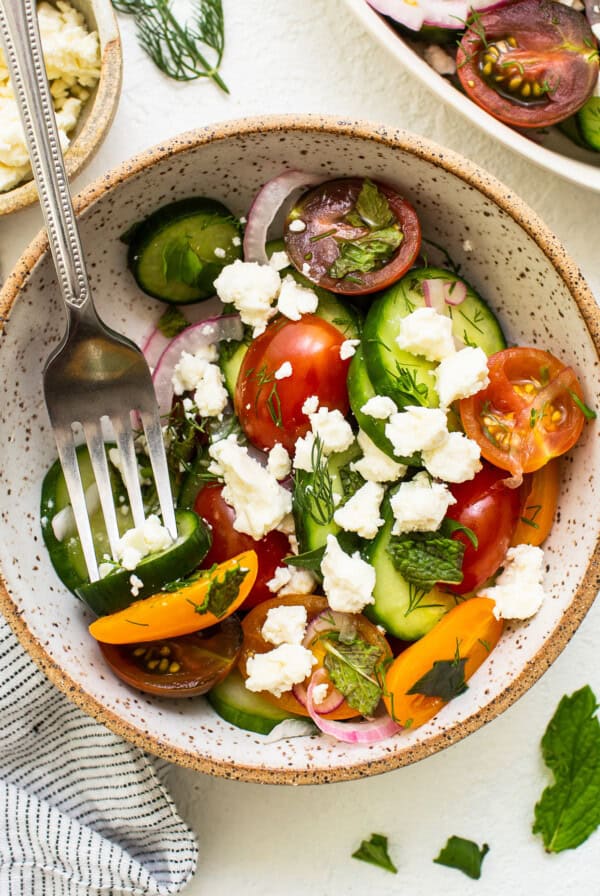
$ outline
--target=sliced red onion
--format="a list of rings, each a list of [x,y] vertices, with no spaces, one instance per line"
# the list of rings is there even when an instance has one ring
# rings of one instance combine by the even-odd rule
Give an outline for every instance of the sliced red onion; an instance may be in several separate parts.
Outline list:
[[[386,16],[414,31],[419,31],[424,24],[431,26],[457,30],[463,29],[472,10],[482,12],[506,5],[514,0],[496,0],[492,2],[488,0],[413,0],[367,0],[370,6],[381,14]]]
[[[326,674],[322,668],[314,673],[308,686],[306,707],[312,720],[323,733],[330,735],[342,742],[349,743],[371,744],[387,739],[403,729],[395,722],[386,713],[382,713],[373,719],[356,722],[343,722],[326,719],[321,716],[314,705],[313,698],[314,688],[326,680]]]
[[[585,14],[592,31],[598,40],[600,40],[600,4],[599,0],[584,0],[585,6]]]
[[[472,4],[463,0],[420,0],[420,5],[424,15],[424,23],[430,26],[458,30],[464,28],[471,9]]]
[[[455,281],[443,281],[443,293],[446,304],[454,307],[460,305],[465,300],[467,293],[467,288],[465,283],[459,279]]]
[[[411,3],[410,0],[366,0],[371,7],[381,14],[386,16],[412,30],[417,31],[422,27],[424,20],[424,14],[422,9],[419,4]]]
[[[327,679],[323,683],[328,685],[328,691],[324,700],[314,705],[316,712],[320,715],[328,714],[336,710],[344,701],[344,697]],[[296,698],[303,706],[307,707],[307,689],[304,683],[293,685],[293,693]]]
[[[268,230],[274,219],[277,212],[289,196],[296,191],[318,185],[327,179],[323,176],[295,170],[289,170],[270,180],[257,192],[248,213],[243,245],[245,262],[257,262],[265,265],[268,261],[265,249],[267,238]]]
[[[445,281],[439,278],[422,280],[423,295],[426,306],[432,308],[438,313],[443,315],[447,314],[444,286]]]
[[[342,636],[352,638],[356,631],[355,619],[351,614],[339,612],[328,609],[312,619],[308,626],[302,644],[309,650],[315,639],[320,633],[328,631],[339,631]],[[316,704],[316,711],[322,714],[330,713],[340,706],[345,697],[336,689],[326,676],[325,681],[328,685],[328,692],[326,698],[323,702]],[[307,706],[307,689],[303,682],[294,686],[293,691],[295,696],[303,706]]]
[[[163,334],[158,326],[153,325],[139,344],[148,364],[152,369],[156,366],[161,355],[171,340]],[[215,313],[220,302],[216,296],[211,299],[179,309],[190,325],[200,322]]]
[[[183,352],[194,354],[202,347],[219,341],[240,340],[243,335],[243,327],[239,315],[228,315],[211,318],[191,326],[170,341],[158,359],[153,375],[153,381],[161,415],[166,415],[170,412],[174,393],[172,379],[174,370]]]

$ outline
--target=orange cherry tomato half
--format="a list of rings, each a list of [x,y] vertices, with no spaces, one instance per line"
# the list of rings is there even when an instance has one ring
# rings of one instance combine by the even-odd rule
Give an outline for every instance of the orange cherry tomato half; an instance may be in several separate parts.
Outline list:
[[[503,627],[503,620],[498,620],[493,616],[494,600],[476,597],[465,601],[454,608],[439,621],[425,636],[402,652],[393,662],[387,671],[384,701],[391,717],[403,727],[416,728],[431,719],[449,701],[442,697],[410,692],[421,679],[433,670],[434,664],[444,660],[448,665],[464,659],[464,682],[468,680],[486,659],[499,640]]]
[[[582,389],[573,370],[548,352],[534,348],[521,347],[506,349],[488,358],[489,385],[472,397],[461,400],[459,405],[461,420],[467,436],[478,443],[483,457],[495,465],[516,475],[533,472],[544,466],[550,459],[566,452],[575,444],[581,433],[585,420],[581,407]]]
[[[523,0],[474,16],[462,39],[457,54],[457,73],[464,89],[471,99],[496,118],[510,125],[524,128],[543,127],[562,121],[577,111],[592,93],[598,77],[598,57],[596,40],[585,16],[566,5],[552,0]]]
[[[537,546],[541,545],[549,535],[554,521],[560,488],[560,460],[556,458],[526,478],[521,488],[522,498],[519,520],[511,541],[511,545],[526,544]]]
[[[167,697],[186,697],[204,694],[224,678],[234,666],[242,646],[242,627],[235,614],[217,625],[201,631],[171,639],[126,645],[99,644],[103,657],[115,675],[128,685],[145,693]]]
[[[340,349],[345,337],[336,327],[316,315],[304,314],[299,322],[281,318],[270,324],[264,332],[252,342],[244,358],[238,375],[234,399],[235,412],[246,435],[255,446],[263,450],[270,450],[278,441],[293,455],[296,440],[310,429],[309,417],[301,410],[306,398],[314,395],[318,397],[320,405],[347,415],[349,403],[346,381],[350,359],[341,360]],[[276,373],[286,362],[292,366],[291,375],[278,379]]]
[[[125,609],[96,619],[89,627],[90,634],[98,641],[111,644],[127,644],[138,643],[141,635],[145,641],[155,641],[192,633],[215,625],[234,612],[243,603],[256,579],[257,569],[257,555],[252,549],[232,558],[213,569],[205,571],[198,579],[172,592],[163,592],[135,602]],[[210,591],[212,583],[223,583],[227,574],[239,570],[245,574],[238,586],[237,594],[228,595],[230,602],[218,616],[202,606]]]
[[[290,595],[282,598],[276,598],[263,602],[249,613],[243,621],[244,642],[239,661],[239,669],[244,679],[248,678],[247,667],[247,660],[255,654],[269,651],[274,649],[273,645],[265,640],[262,635],[262,629],[269,609],[280,606],[305,606],[309,622],[329,608],[325,598],[317,595]],[[391,651],[384,637],[374,625],[361,615],[355,615],[356,634],[369,643],[380,647],[383,662],[391,656]],[[309,717],[308,710],[294,695],[291,690],[277,697],[266,691],[260,693],[268,700],[285,711]],[[341,720],[355,717],[359,714],[345,700],[331,713],[323,714],[323,718]],[[318,643],[313,651],[319,663],[313,667],[313,672],[322,667],[325,653]],[[310,675],[303,684],[308,686]]]
[[[312,282],[330,291],[347,295],[365,295],[384,289],[398,281],[413,264],[419,253],[421,242],[420,225],[414,208],[391,186],[377,182],[376,187],[386,200],[402,235],[400,244],[387,260],[376,263],[371,271],[350,271],[343,277],[332,277],[331,270],[345,242],[360,240],[369,234],[369,228],[348,220],[348,216],[355,211],[357,199],[364,183],[362,178],[345,178],[326,182],[303,195],[290,213],[285,223],[284,238],[287,252],[294,266]],[[305,228],[298,231],[289,225],[294,219],[304,222]]]

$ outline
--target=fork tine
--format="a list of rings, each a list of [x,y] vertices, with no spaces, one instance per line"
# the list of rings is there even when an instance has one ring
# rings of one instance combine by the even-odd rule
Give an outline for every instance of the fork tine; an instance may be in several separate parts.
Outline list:
[[[112,422],[121,456],[123,476],[128,494],[135,527],[141,527],[145,519],[137,461],[134,445],[132,426],[129,417],[120,416],[114,418]]]
[[[177,530],[167,461],[159,415],[157,409],[154,413],[148,412],[141,413],[142,420],[148,448],[148,452],[152,468],[164,525],[173,539],[177,539]]]
[[[86,422],[83,426],[97,486],[111,551],[113,558],[116,558],[116,546],[120,537],[109,472],[100,420]]]
[[[61,427],[54,430],[58,453],[63,472],[88,573],[91,582],[97,581],[99,577],[98,566],[95,553],[90,523],[77,458],[72,429]]]

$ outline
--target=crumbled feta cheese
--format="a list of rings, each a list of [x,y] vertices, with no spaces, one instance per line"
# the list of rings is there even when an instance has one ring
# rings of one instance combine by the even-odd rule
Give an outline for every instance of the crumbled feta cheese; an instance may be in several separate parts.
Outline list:
[[[310,430],[305,436],[296,440],[293,462],[294,469],[309,472],[313,471],[313,465],[312,456],[315,443],[315,436]]]
[[[449,407],[455,400],[472,396],[488,385],[489,381],[487,358],[484,351],[480,347],[475,348],[469,346],[444,359],[434,371],[441,408]]]
[[[293,277],[289,274],[283,279],[277,303],[277,310],[289,319],[296,321],[300,320],[302,314],[315,312],[318,305],[318,297],[314,290],[304,287],[297,283]]]
[[[254,336],[260,335],[266,328],[268,322],[277,313],[273,303],[279,293],[281,282],[278,272],[268,265],[261,265],[255,262],[243,262],[237,258],[231,265],[225,266],[214,282],[215,291],[224,304],[233,304],[239,313],[243,323],[253,327]]]
[[[400,320],[400,331],[396,341],[400,348],[426,358],[430,361],[439,361],[455,353],[456,350],[452,333],[452,318],[440,314],[432,307],[422,307],[417,309],[404,318]]]
[[[275,251],[271,256],[269,260],[269,265],[274,268],[278,272],[286,268],[290,265],[290,260],[286,251]]]
[[[307,609],[301,605],[292,606],[282,605],[268,610],[266,618],[262,628],[262,635],[265,640],[276,646],[286,643],[291,644],[301,644],[305,634],[307,623]]]
[[[496,618],[515,619],[525,619],[535,614],[540,608],[545,596],[543,585],[544,568],[543,570],[544,552],[540,547],[522,544],[508,549],[504,564],[503,572],[499,575],[494,586],[482,589],[480,595],[495,600],[494,614]]]
[[[437,73],[443,76],[450,76],[456,73],[456,60],[440,46],[435,44],[431,44],[424,49],[424,59]]]
[[[298,233],[303,232],[306,228],[306,224],[301,218],[296,218],[289,223],[288,228],[290,232]]]
[[[143,581],[136,575],[132,574],[129,578],[130,588],[130,592],[133,597],[139,597],[140,592],[144,585]]]
[[[452,483],[459,483],[473,479],[475,475],[482,467],[480,460],[480,449],[477,443],[458,432],[453,432],[448,435],[447,440],[437,447],[428,451],[422,451],[422,461],[424,466],[433,477]]]
[[[192,405],[188,400],[184,400],[184,410],[187,416],[193,416],[197,413],[204,417],[220,416],[228,403],[229,397],[224,384],[224,377],[218,365],[212,362],[217,358],[217,352],[216,345],[211,344],[200,347],[194,355],[184,351],[174,369],[172,380],[174,393],[179,396],[188,391],[194,391],[194,399]]]
[[[360,343],[360,339],[347,339],[341,344],[339,353],[341,360],[346,360],[354,356],[357,347]]]
[[[218,258],[223,260],[226,256],[226,252],[224,248],[220,247],[216,247],[214,250],[214,255]]]
[[[268,691],[277,697],[290,690],[294,685],[303,682],[311,673],[313,665],[317,662],[311,651],[299,644],[283,644],[265,653],[258,653],[248,658],[246,666],[248,676],[245,682],[246,689],[255,692]]]
[[[393,400],[387,396],[375,395],[368,400],[361,408],[361,413],[379,420],[384,420],[388,419],[394,414],[398,412],[398,408]]]
[[[194,390],[202,376],[206,365],[217,360],[218,354],[216,344],[211,343],[199,347],[194,354],[183,351],[174,369],[172,377],[172,383],[175,395],[179,396],[186,392]]]
[[[392,531],[394,535],[414,531],[434,531],[438,529],[447,512],[449,506],[457,502],[444,483],[431,482],[427,473],[420,472],[410,481],[401,483],[396,492],[390,497],[390,504],[395,520]]]
[[[267,581],[267,587],[272,593],[276,593],[287,584],[291,579],[291,567],[286,566],[276,567],[273,577]]]
[[[249,456],[247,447],[237,444],[235,436],[231,436],[226,439],[218,441],[209,447],[209,453],[213,460],[209,467],[209,471],[224,479],[222,497],[235,511],[234,529],[259,540],[279,525],[286,515],[291,512],[291,493],[281,486],[273,475],[256,460]]]
[[[63,152],[69,147],[68,135],[75,127],[84,104],[100,75],[100,52],[97,32],[88,32],[83,15],[68,3],[59,0],[56,5],[43,2],[36,7],[46,70],[57,121],[60,142]],[[11,84],[3,51],[0,47],[0,192],[13,188],[31,173],[25,138]]]
[[[267,463],[267,470],[278,480],[283,480],[291,473],[291,461],[289,455],[284,446],[277,442],[269,452]]]
[[[360,613],[367,604],[374,603],[373,590],[375,586],[376,576],[375,569],[368,563],[362,559],[358,551],[351,555],[347,554],[340,546],[336,537],[330,534],[327,538],[327,543],[321,566],[321,570],[323,577],[323,588],[330,607],[336,611],[354,613]]]
[[[448,436],[446,412],[437,408],[432,408],[417,406],[408,406],[401,411],[392,415],[385,427],[385,434],[391,443],[395,454],[401,457],[409,457],[416,451],[429,450],[443,443]]]
[[[328,692],[328,685],[325,681],[324,683],[318,684],[313,687],[312,696],[312,700],[314,705],[321,705],[325,700],[327,696]]]
[[[111,574],[118,569],[118,565],[110,561],[106,561],[99,564],[98,568],[99,578],[102,579]]]
[[[342,452],[348,449],[355,439],[350,425],[338,409],[330,410],[325,407],[320,407],[316,412],[309,414],[312,432],[321,440],[324,454],[328,455],[332,453]]]
[[[152,513],[140,526],[126,531],[115,546],[115,556],[123,568],[130,570],[135,569],[145,556],[165,550],[170,547],[173,541],[167,529],[162,525],[158,516]]]
[[[284,361],[280,366],[274,373],[274,379],[279,380],[291,377],[293,372],[292,364],[288,361]]]
[[[350,464],[351,469],[359,473],[365,480],[375,482],[393,482],[405,475],[407,467],[396,462],[378,448],[363,431],[359,430],[357,440],[364,456]]]
[[[334,522],[346,531],[354,532],[366,539],[373,539],[384,520],[378,515],[384,494],[384,487],[377,483],[368,481],[354,493],[344,505],[334,512]]]
[[[241,246],[241,238],[237,235],[232,238],[232,246],[237,247]]]
[[[283,519],[277,526],[277,531],[279,531],[286,535],[290,536],[295,534],[295,523],[294,518],[292,513],[288,513]]]
[[[304,402],[302,408],[303,413],[308,416],[316,412],[319,406],[319,398],[315,395],[308,397]]]
[[[279,596],[302,594],[308,594],[314,591],[317,583],[316,579],[310,570],[292,567],[291,572],[291,576],[288,582],[282,587],[278,591]]]
[[[308,277],[310,275],[311,271],[310,265],[306,262],[304,262],[302,266],[302,267],[301,271],[303,275]]]

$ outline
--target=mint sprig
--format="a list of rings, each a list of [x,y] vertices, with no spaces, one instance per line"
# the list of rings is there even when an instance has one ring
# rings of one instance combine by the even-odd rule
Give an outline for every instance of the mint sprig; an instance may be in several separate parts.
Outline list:
[[[388,850],[388,838],[383,835],[374,833],[369,840],[362,840],[360,847],[351,856],[357,859],[374,865],[395,874],[397,873],[397,869],[390,858]]]
[[[463,580],[462,564],[465,547],[464,543],[455,539],[446,537],[437,532],[412,532],[397,536],[392,536],[387,547],[387,551],[395,568],[407,582],[426,592],[430,591],[437,582],[458,584]]]
[[[349,642],[342,641],[338,631],[325,632],[322,638],[326,653],[324,660],[324,665],[334,686],[342,693],[349,705],[363,716],[372,716],[381,700],[382,689],[378,679],[378,669],[381,659],[381,651],[379,647],[369,644],[360,637],[355,637]]]
[[[433,861],[438,864],[457,869],[473,879],[480,879],[482,863],[485,856],[489,851],[489,846],[485,843],[481,848],[474,841],[455,836],[451,836],[437,857]]]

